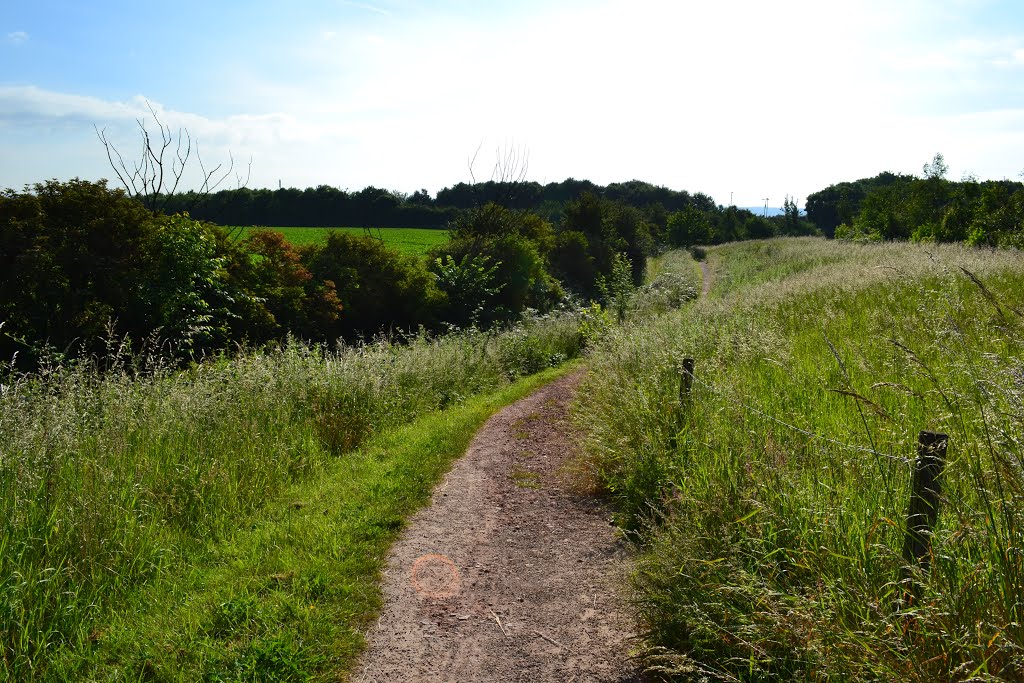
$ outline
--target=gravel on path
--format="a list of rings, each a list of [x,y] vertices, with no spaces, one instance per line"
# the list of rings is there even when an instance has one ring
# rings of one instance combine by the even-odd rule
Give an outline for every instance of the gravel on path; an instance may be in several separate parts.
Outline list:
[[[629,656],[637,634],[622,593],[628,562],[627,549],[610,523],[610,510],[575,484],[571,474],[577,442],[565,414],[584,372],[577,370],[494,415],[476,436],[467,452],[434,493],[433,503],[416,514],[391,552],[383,584],[385,603],[379,620],[367,634],[368,646],[351,680],[363,682],[445,681],[618,682],[638,680],[635,663]]]

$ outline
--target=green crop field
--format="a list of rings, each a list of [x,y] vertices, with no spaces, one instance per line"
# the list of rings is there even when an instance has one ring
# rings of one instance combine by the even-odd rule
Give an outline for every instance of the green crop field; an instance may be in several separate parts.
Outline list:
[[[432,248],[448,241],[448,231],[439,229],[407,228],[378,228],[344,227],[332,228],[310,227],[260,227],[236,227],[228,229],[241,230],[242,238],[246,237],[250,231],[258,229],[267,229],[283,233],[289,242],[297,246],[311,244],[324,241],[329,232],[336,230],[356,235],[367,235],[382,239],[389,246],[404,254],[415,255],[424,255]]]

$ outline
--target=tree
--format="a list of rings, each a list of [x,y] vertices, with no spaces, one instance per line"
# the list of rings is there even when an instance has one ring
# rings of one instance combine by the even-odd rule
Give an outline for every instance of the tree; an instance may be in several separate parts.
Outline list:
[[[447,296],[447,304],[442,314],[443,319],[449,323],[460,326],[467,324],[478,327],[486,326],[487,317],[493,316],[495,309],[493,302],[505,284],[496,281],[495,274],[501,263],[492,265],[490,256],[483,254],[464,254],[458,262],[449,253],[435,259],[431,267],[440,290]]]
[[[71,353],[79,350],[103,356],[110,332],[133,343],[156,336],[173,355],[183,359],[225,346],[253,300],[232,278],[229,262],[251,263],[250,257],[228,243],[224,231],[184,216],[155,216],[120,190],[108,189],[105,181],[95,183],[75,179],[64,183],[52,181],[35,185],[30,192],[0,192],[0,319],[4,324],[0,341],[0,356],[9,359],[14,352],[31,368],[45,347]]]
[[[164,213],[170,200],[177,192],[186,168],[193,155],[200,168],[201,182],[198,190],[193,193],[193,203],[205,198],[225,181],[234,171],[234,159],[230,152],[228,166],[225,170],[223,162],[208,171],[199,152],[198,140],[194,140],[187,128],[179,128],[175,134],[169,125],[163,123],[154,107],[147,101],[147,107],[158,134],[150,134],[149,122],[144,116],[136,119],[141,139],[141,148],[138,159],[129,164],[108,137],[106,128],[93,127],[106,152],[109,163],[128,196],[139,201],[153,214]],[[239,187],[244,187],[249,181],[248,171],[244,183],[240,175],[235,175]],[[248,166],[251,172],[251,159]]]
[[[923,174],[926,179],[944,179],[947,174],[949,169],[941,153],[936,153],[933,158],[932,161],[923,165]]]
[[[258,340],[280,337],[289,331],[304,338],[329,339],[329,329],[338,319],[344,309],[334,281],[317,273],[317,278],[303,262],[305,254],[286,241],[282,233],[269,230],[256,230],[242,244],[254,258],[236,265],[242,271],[235,275],[263,304],[266,313],[250,316],[252,323],[246,332]]]
[[[693,206],[689,206],[682,210],[674,212],[669,215],[666,229],[670,244],[677,247],[687,247],[695,245],[706,245],[712,242],[713,234],[712,227],[707,214]]]
[[[376,239],[339,232],[331,232],[324,244],[305,247],[302,256],[303,262],[317,281],[336,283],[337,293],[345,307],[335,325],[323,327],[327,338],[371,336],[387,330],[415,330],[419,325],[432,326],[442,297],[433,278],[422,260],[401,254]]]

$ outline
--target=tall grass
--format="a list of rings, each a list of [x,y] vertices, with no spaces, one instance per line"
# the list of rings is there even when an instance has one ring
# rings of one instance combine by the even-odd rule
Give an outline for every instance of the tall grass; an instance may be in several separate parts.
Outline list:
[[[48,662],[57,651],[86,650],[100,637],[100,618],[134,590],[179,568],[219,539],[227,537],[290,484],[318,472],[372,435],[579,354],[582,339],[576,314],[564,314],[526,321],[515,329],[497,335],[468,331],[437,338],[421,336],[399,345],[384,341],[333,350],[292,342],[270,351],[248,352],[195,366],[186,372],[161,371],[135,372],[128,362],[102,372],[87,364],[55,367],[33,376],[9,375],[0,390],[0,679],[46,679]]]
[[[914,245],[869,245],[790,239],[716,248],[709,253],[722,289],[684,311],[611,332],[595,354],[578,410],[594,472],[619,503],[619,522],[646,547],[636,578],[640,609],[648,625],[648,664],[670,679],[763,680],[1018,680],[1024,676],[1024,367],[1021,355],[1024,261],[1019,253]],[[906,570],[901,553],[916,435],[922,428],[947,432],[950,446],[930,571]],[[697,381],[689,397],[679,397],[679,364],[684,356],[695,357]],[[911,581],[921,587],[915,600],[905,599]]]

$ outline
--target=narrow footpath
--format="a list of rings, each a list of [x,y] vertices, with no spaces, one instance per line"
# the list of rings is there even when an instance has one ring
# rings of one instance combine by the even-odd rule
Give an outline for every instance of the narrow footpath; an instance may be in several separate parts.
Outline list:
[[[636,635],[621,591],[627,564],[626,548],[610,523],[610,511],[592,496],[579,491],[571,472],[577,442],[565,418],[567,407],[584,373],[579,371],[558,380],[493,416],[476,436],[469,449],[435,492],[432,504],[415,515],[391,553],[383,587],[385,604],[380,618],[367,635],[368,647],[351,680],[380,682],[527,681],[537,683],[621,682],[638,680],[629,652]]]

